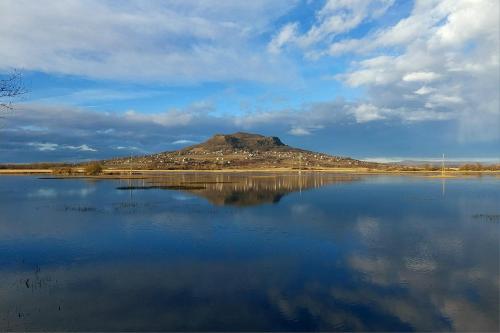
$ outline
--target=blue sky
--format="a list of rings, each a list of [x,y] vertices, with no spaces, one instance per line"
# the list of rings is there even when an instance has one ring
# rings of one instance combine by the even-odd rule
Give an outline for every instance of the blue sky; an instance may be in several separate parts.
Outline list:
[[[251,1],[180,0],[166,1],[35,1],[5,0],[0,3],[0,73],[6,74],[15,69],[22,69],[28,93],[16,102],[16,109],[6,114],[0,127],[0,162],[59,161],[85,160],[177,149],[206,139],[215,133],[245,131],[278,136],[288,144],[338,155],[360,158],[432,158],[444,153],[453,158],[499,159],[500,155],[499,72],[499,3],[495,0],[397,1],[393,0]]]

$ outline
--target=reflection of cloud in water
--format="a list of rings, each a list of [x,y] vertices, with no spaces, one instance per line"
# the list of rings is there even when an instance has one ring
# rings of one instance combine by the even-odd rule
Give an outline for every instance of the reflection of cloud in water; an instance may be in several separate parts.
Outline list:
[[[498,227],[491,223],[481,223],[470,218],[471,214],[496,209],[495,196],[472,205],[453,194],[475,196],[463,183],[456,183],[456,193],[451,185],[445,198],[427,201],[408,199],[410,193],[413,198],[428,197],[431,190],[419,181],[406,182],[385,177],[376,181],[336,182],[334,175],[316,184],[340,184],[302,195],[290,195],[278,205],[261,205],[273,196],[249,197],[235,203],[226,199],[242,189],[239,175],[214,177],[202,194],[202,190],[136,192],[129,198],[127,191],[115,191],[116,182],[96,182],[87,196],[80,197],[74,182],[51,183],[60,194],[75,190],[74,195],[56,196],[53,201],[26,200],[26,193],[17,194],[22,200],[7,199],[1,203],[0,246],[4,250],[0,259],[0,329],[30,330],[38,328],[46,330],[145,330],[341,330],[384,331],[433,330],[498,330],[499,270]],[[282,178],[258,177],[245,183],[268,193],[293,193],[298,180],[287,180]],[[210,179],[200,175],[177,175],[176,182],[196,184]],[[96,212],[81,213],[59,209],[64,205],[94,205]],[[25,262],[38,263],[42,269],[38,272]],[[251,209],[238,209],[242,203],[254,205]],[[26,287],[27,279],[30,286],[40,284],[36,289]],[[196,197],[209,198],[212,205]],[[33,219],[34,212],[44,220]]]
[[[181,195],[175,195],[172,197],[176,200],[183,201],[190,200],[194,199],[192,197]]]
[[[431,260],[418,257],[414,257],[412,258],[405,258],[406,266],[406,268],[412,271],[427,273],[435,270],[437,266],[436,262]]]
[[[73,195],[77,196],[84,197],[91,195],[94,191],[95,193],[95,188],[93,187],[86,187],[88,188],[84,188],[75,190],[69,190],[64,192],[64,195]]]
[[[362,273],[366,277],[373,283],[384,286],[394,283],[394,279],[391,275],[391,271],[389,270],[391,263],[384,258],[379,258],[361,257],[355,255],[349,258],[349,263],[353,269]]]
[[[77,327],[81,330],[177,330],[217,330],[222,328],[234,330],[349,330],[382,330],[388,327],[398,330],[409,330],[410,326],[380,309],[362,304],[359,297],[349,300],[336,294],[334,289],[342,280],[324,281],[318,280],[313,272],[306,272],[306,281],[297,280],[297,275],[303,268],[287,257],[244,261],[192,261],[186,258],[181,261],[149,262],[108,263],[72,266],[63,268],[43,269],[39,272],[28,271],[0,272],[0,276],[4,283],[0,288],[3,297],[0,301],[0,327],[16,330],[25,329],[64,330],[70,327]],[[46,281],[35,289],[25,287],[27,281]],[[343,290],[351,289],[347,285]],[[372,320],[375,315],[377,322]]]
[[[84,187],[86,188],[72,189],[67,189],[45,188],[41,188],[31,192],[26,195],[30,198],[54,198],[60,196],[73,196],[86,197],[90,195],[95,192],[95,188],[91,187]]]
[[[53,198],[57,196],[58,194],[56,189],[52,188],[41,188],[27,194],[28,197],[43,198]]]
[[[291,210],[293,214],[307,214],[312,209],[311,205],[305,204],[295,204],[291,206]]]
[[[365,242],[372,243],[378,240],[379,238],[379,223],[376,219],[367,217],[360,217],[362,218],[358,218],[357,224],[357,228],[359,232],[361,235],[361,237]]]
[[[497,280],[499,275],[498,251],[492,253],[490,249],[495,249],[495,241],[480,239],[475,228],[464,230],[468,225],[464,221],[447,226],[444,234],[435,230],[445,230],[442,220],[427,220],[424,225],[420,219],[407,218],[404,223],[374,223],[374,219],[363,218],[358,223],[358,232],[367,249],[350,256],[349,263],[352,268],[366,276],[369,284],[350,297],[352,301],[363,299],[373,301],[382,309],[399,317],[402,321],[410,324],[419,330],[450,330],[494,331],[498,329],[499,291]],[[392,288],[398,286],[404,295],[368,296],[376,290],[373,286]],[[346,297],[346,290],[336,290],[336,292]],[[479,257],[475,256],[472,251],[481,253]],[[462,250],[470,248],[469,252]],[[362,298],[360,293],[366,293]],[[461,216],[462,220],[468,216]]]
[[[36,290],[27,289],[23,281],[36,278],[33,272],[0,272],[3,283],[0,290],[3,296],[0,302],[0,327],[5,328],[8,321],[10,328],[16,330],[25,329],[64,330],[70,327],[76,327],[80,330],[201,330],[216,330],[221,328],[248,329],[262,330],[274,327],[276,317],[280,315],[274,305],[269,303],[265,292],[257,292],[281,285],[283,276],[273,269],[275,262],[208,262],[183,260],[182,262],[170,262],[166,265],[152,262],[133,262],[123,265],[117,263],[44,270],[37,274],[43,279],[49,279],[52,283]],[[281,322],[281,328],[293,328],[296,322]],[[289,264],[281,263],[279,268],[289,271]]]

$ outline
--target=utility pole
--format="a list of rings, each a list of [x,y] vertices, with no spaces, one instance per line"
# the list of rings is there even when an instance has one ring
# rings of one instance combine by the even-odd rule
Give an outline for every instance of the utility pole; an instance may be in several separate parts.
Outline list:
[[[300,153],[299,156],[299,174],[301,174],[301,170],[302,158],[302,153]]]
[[[445,174],[445,156],[443,153],[442,158],[442,176],[446,175]]]
[[[132,155],[130,155],[129,166],[129,176],[133,175],[132,174]]]
[[[299,156],[299,172],[298,174],[299,178],[298,176],[299,184],[299,190],[300,196],[302,193],[302,180],[301,173],[302,157],[302,153],[300,153]]]
[[[129,188],[130,188],[129,192],[130,198],[130,204],[132,201],[132,169],[132,155],[130,155],[129,166]]]

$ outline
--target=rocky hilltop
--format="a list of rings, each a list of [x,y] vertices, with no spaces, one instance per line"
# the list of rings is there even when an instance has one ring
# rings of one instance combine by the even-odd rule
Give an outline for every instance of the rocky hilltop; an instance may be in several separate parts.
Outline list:
[[[229,135],[217,134],[205,142],[200,144],[185,148],[183,151],[196,152],[216,152],[220,151],[227,152],[233,152],[238,150],[257,151],[267,151],[275,149],[282,149],[286,147],[289,149],[292,148],[282,143],[278,137],[268,137],[256,134],[239,132]]]
[[[104,165],[109,168],[159,169],[204,170],[231,169],[270,169],[275,168],[310,169],[327,168],[376,167],[376,163],[369,163],[345,157],[334,156],[291,147],[283,143],[278,137],[239,132],[232,134],[217,134],[205,142],[179,150],[129,158],[120,158],[104,161]]]

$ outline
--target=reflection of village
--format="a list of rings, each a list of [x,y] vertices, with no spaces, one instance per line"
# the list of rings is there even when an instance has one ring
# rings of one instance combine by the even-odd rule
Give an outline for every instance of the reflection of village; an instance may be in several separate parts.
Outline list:
[[[351,182],[360,180],[362,176],[352,175],[341,175],[318,173],[262,174],[221,174],[201,173],[191,174],[187,173],[163,177],[153,178],[141,181],[142,186],[132,186],[131,189],[160,189],[181,190],[204,197],[214,205],[236,205],[245,206],[279,202],[283,196],[293,192],[299,192],[324,186],[339,183]]]

